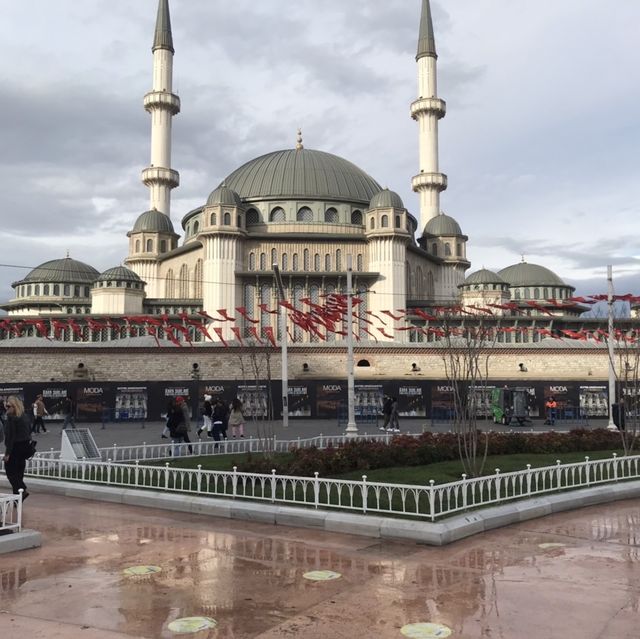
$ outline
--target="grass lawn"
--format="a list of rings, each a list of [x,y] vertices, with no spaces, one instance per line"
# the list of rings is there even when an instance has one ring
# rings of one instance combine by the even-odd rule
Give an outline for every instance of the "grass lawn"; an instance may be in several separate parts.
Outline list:
[[[364,471],[358,471],[332,476],[337,479],[349,479],[360,480],[363,474],[367,474],[367,481],[374,482],[426,485],[432,479],[438,484],[460,480],[463,470],[460,461],[448,461],[423,466],[395,467]],[[563,463],[583,462],[587,455],[591,460],[611,458],[615,452],[622,457],[622,451],[590,451],[586,452],[557,454],[530,454],[526,453],[488,457],[484,474],[489,475],[494,473],[497,467],[504,473],[526,469],[526,464],[531,464],[532,468],[555,465],[558,458]],[[200,464],[203,470],[229,471],[235,466],[241,467],[242,461],[246,459],[246,454],[240,454],[198,457],[187,457],[170,461],[170,466],[177,468],[196,468]],[[278,469],[279,465],[291,457],[290,453],[280,453],[273,456],[273,468]],[[159,462],[147,462],[148,465],[164,465],[165,461]]]

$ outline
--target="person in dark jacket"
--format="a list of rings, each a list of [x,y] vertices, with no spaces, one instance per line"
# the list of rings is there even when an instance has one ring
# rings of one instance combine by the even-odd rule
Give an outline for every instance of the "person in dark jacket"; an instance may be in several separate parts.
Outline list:
[[[24,474],[27,460],[31,455],[31,448],[30,444],[31,436],[31,425],[28,417],[25,413],[23,402],[17,397],[11,395],[6,402],[5,449],[4,461],[6,474],[13,490],[13,494],[19,494],[19,489],[23,490],[23,501],[29,496],[24,481]]]

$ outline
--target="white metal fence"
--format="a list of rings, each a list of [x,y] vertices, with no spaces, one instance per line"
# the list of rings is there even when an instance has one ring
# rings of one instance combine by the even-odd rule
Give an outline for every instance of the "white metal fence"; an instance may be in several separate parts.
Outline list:
[[[22,525],[22,495],[4,495],[0,494],[0,533],[7,531],[20,532]]]
[[[473,508],[549,493],[632,479],[640,477],[640,456],[620,457],[614,454],[612,458],[593,461],[586,457],[584,462],[551,466],[507,473],[501,473],[498,469],[490,476],[470,479],[463,476],[460,481],[436,485],[432,481],[426,486],[369,482],[365,474],[360,480],[323,479],[316,474],[312,477],[277,475],[274,469],[271,474],[242,473],[235,471],[208,471],[200,469],[183,469],[166,466],[105,462],[71,462],[53,459],[35,458],[28,462],[27,474],[33,477],[184,493],[321,508],[339,509],[364,513],[375,513],[431,520]]]

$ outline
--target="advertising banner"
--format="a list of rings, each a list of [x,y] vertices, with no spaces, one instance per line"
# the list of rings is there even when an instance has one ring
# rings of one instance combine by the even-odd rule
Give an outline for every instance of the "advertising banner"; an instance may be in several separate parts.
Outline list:
[[[374,416],[381,415],[384,402],[384,390],[382,384],[368,383],[355,383],[354,388],[354,396],[355,416],[359,417]]]
[[[401,384],[398,389],[398,409],[400,417],[426,417],[426,401],[423,386],[415,384]]]
[[[6,402],[9,396],[14,396],[18,398],[23,402],[25,401],[25,396],[24,387],[20,386],[4,386],[0,388],[0,401]],[[30,407],[25,406],[25,410],[31,414]]]
[[[476,417],[480,419],[487,419],[491,418],[493,414],[492,409],[492,395],[495,385],[485,385],[481,386],[470,386],[467,398],[467,404]]]
[[[298,384],[290,384],[288,390],[288,399],[289,409],[288,413],[290,417],[311,417],[311,404],[310,389],[307,384],[302,385]]]
[[[579,401],[580,411],[582,416],[591,417],[607,418],[609,411],[608,389],[606,385],[579,386]]]
[[[142,420],[147,419],[148,413],[148,388],[145,386],[124,386],[116,388],[115,401],[115,420]]]
[[[434,419],[452,419],[454,407],[453,394],[453,388],[446,383],[435,383],[431,389],[431,417]]]
[[[103,411],[110,407],[108,388],[101,385],[91,384],[93,385],[84,385],[77,388],[76,395],[76,414],[78,421],[98,423],[102,421],[103,415]]]
[[[268,392],[266,384],[255,384],[251,385],[237,385],[237,397],[243,404],[243,412],[245,419],[254,418],[263,419],[268,417],[268,409],[269,403]]]
[[[56,420],[64,420],[63,409],[63,402],[69,392],[64,388],[59,388],[45,387],[40,391],[43,396],[43,400],[49,416],[47,419]]]
[[[339,408],[342,403],[346,403],[346,383],[326,382],[328,383],[318,383],[316,391],[316,416],[320,419],[332,419],[337,418]]]

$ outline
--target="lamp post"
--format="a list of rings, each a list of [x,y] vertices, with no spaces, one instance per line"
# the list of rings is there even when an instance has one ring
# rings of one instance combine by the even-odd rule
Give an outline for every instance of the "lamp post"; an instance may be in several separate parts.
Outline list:
[[[279,306],[279,316],[281,339],[280,338],[281,352],[281,360],[282,370],[281,374],[282,392],[282,421],[284,429],[288,428],[289,415],[288,414],[288,364],[287,341],[287,309],[281,302],[285,301],[284,288],[281,275],[278,264],[274,263],[273,268],[275,278],[278,290]]]
[[[613,420],[613,406],[616,400],[616,392],[614,338],[614,303],[613,298],[614,294],[612,266],[608,264],[607,269],[608,293],[608,336],[609,365],[608,374],[609,396],[609,421],[607,427],[608,430],[617,431],[618,429]]]
[[[348,383],[347,393],[348,413],[348,419],[346,431],[346,436],[350,438],[354,438],[358,436],[358,430],[355,418],[355,394],[354,371],[353,321],[352,282],[352,254],[347,254],[347,276],[346,280],[347,292],[347,361]]]

